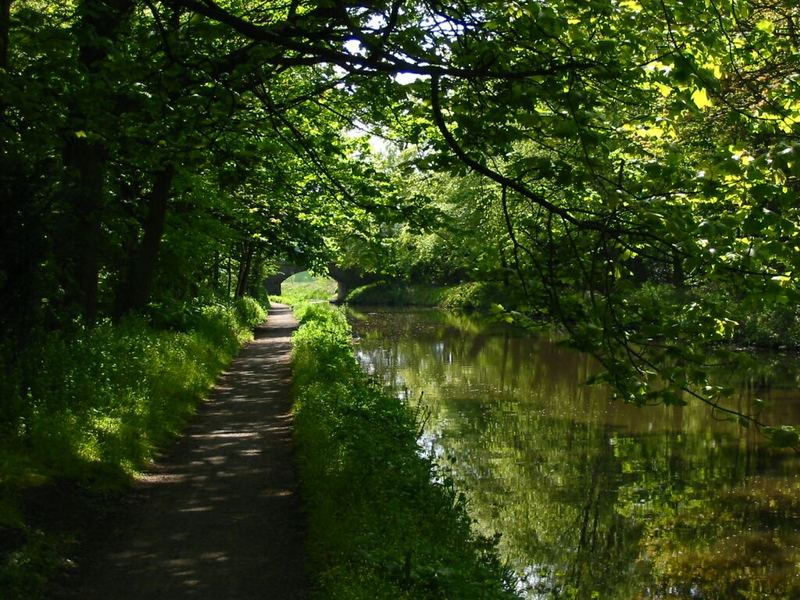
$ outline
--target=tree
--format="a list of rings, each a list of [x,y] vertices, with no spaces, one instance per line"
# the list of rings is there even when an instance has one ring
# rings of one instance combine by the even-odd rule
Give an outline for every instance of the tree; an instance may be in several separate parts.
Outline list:
[[[316,264],[327,254],[322,232],[342,215],[338,201],[357,202],[372,191],[371,180],[347,158],[347,144],[338,140],[347,93],[334,88],[329,68],[299,65],[290,72],[262,68],[258,48],[248,48],[241,37],[231,37],[229,28],[182,10],[145,2],[87,0],[54,7],[30,0],[16,3],[9,22],[10,56],[3,82],[8,119],[3,120],[4,253],[2,263],[3,327],[18,332],[21,343],[32,326],[63,327],[76,315],[86,319],[144,311],[150,302],[181,301],[197,295],[203,285],[219,290],[220,265],[232,261],[239,265],[238,295],[250,290],[259,264],[288,250],[304,250]]]
[[[246,288],[256,256],[266,259],[295,246],[321,257],[350,235],[397,234],[399,217],[425,213],[418,196],[397,210],[371,162],[340,134],[356,126],[418,146],[425,167],[479,178],[496,225],[487,243],[500,257],[496,278],[513,270],[530,308],[543,311],[565,327],[575,345],[596,355],[608,371],[603,376],[626,401],[684,403],[686,393],[752,423],[756,418],[728,410],[705,374],[711,347],[728,342],[743,311],[796,300],[796,133],[800,119],[800,96],[793,75],[797,66],[797,8],[787,1],[559,0],[543,3],[405,1],[253,3],[204,0],[85,0],[56,9],[32,0],[18,0],[1,23],[8,55],[4,160],[15,166],[5,180],[12,221],[6,239],[29,246],[36,261],[3,259],[3,290],[30,290],[11,299],[8,314],[22,315],[30,305],[44,306],[39,317],[141,310],[156,283],[180,272],[185,283],[172,296],[194,295],[191,281],[207,280],[214,288],[227,255],[239,265],[238,294]],[[191,219],[226,235],[223,242],[194,236]],[[54,53],[43,54],[41,36],[60,41]],[[781,430],[784,440],[797,444],[797,431]],[[51,108],[44,127],[38,120],[43,105]],[[50,130],[61,131],[58,144],[45,138]],[[300,210],[285,208],[302,197]]]

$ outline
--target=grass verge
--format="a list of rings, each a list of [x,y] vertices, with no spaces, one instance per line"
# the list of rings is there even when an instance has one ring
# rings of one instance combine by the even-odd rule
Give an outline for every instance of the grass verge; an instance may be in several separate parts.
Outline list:
[[[420,453],[416,442],[419,424],[408,408],[386,393],[360,370],[353,353],[350,329],[342,311],[318,304],[296,310],[302,324],[294,337],[293,358],[296,401],[296,434],[304,490],[309,509],[311,561],[319,582],[317,597],[332,600],[379,599],[514,598],[510,574],[500,563],[496,553],[496,541],[478,536],[472,530],[463,495],[457,492],[448,476]]]
[[[43,334],[21,354],[0,348],[4,376],[0,382],[4,402],[0,408],[0,589],[5,600],[42,598],[51,577],[62,569],[82,529],[87,528],[107,496],[125,488],[133,475],[153,458],[156,449],[178,433],[219,374],[253,332],[252,328],[266,319],[266,311],[254,300],[245,298],[234,303],[199,306],[184,315],[184,331],[154,329],[143,320],[134,318],[120,324],[104,323],[67,334]]]

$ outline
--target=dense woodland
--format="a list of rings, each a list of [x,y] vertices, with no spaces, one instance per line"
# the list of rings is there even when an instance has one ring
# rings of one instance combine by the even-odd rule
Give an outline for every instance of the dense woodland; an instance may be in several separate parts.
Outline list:
[[[707,345],[727,341],[751,316],[795,303],[797,131],[799,117],[797,8],[783,1],[622,2],[251,2],[96,0],[60,3],[4,0],[0,25],[2,80],[2,324],[8,344],[25,344],[32,330],[59,330],[138,312],[167,325],[188,302],[257,292],[264,269],[288,254],[317,267],[330,259],[385,273],[437,280],[496,281],[513,290],[522,312],[551,317],[566,327],[575,344],[600,356],[621,396],[635,402],[679,401],[682,388],[715,402],[716,390],[703,390]],[[793,310],[777,328],[795,328]],[[660,385],[647,385],[657,371]]]
[[[574,346],[595,356],[606,370],[595,379],[610,384],[622,400],[639,404],[705,402],[783,445],[798,445],[798,429],[725,408],[726,389],[709,384],[708,365],[736,359],[719,351],[746,343],[795,348],[800,342],[796,272],[800,265],[798,195],[800,111],[800,9],[794,0],[380,0],[375,2],[326,0],[0,0],[0,315],[3,404],[0,413],[6,488],[0,489],[0,525],[33,545],[11,490],[28,485],[31,473],[54,473],[104,459],[129,472],[180,419],[173,419],[209,381],[264,312],[246,295],[264,299],[261,282],[271,267],[286,259],[322,271],[330,261],[395,281],[479,284],[502,317],[521,323],[554,321]],[[142,408],[172,380],[178,408]]]
[[[140,314],[156,327],[181,328],[197,305],[257,294],[268,266],[288,257],[320,269],[328,260],[393,277],[439,282],[491,282],[498,304],[514,304],[518,317],[552,319],[564,327],[574,345],[599,357],[621,398],[638,403],[683,403],[687,394],[717,404],[726,391],[709,386],[705,373],[711,347],[756,339],[783,346],[796,344],[797,188],[800,89],[797,82],[798,10],[791,1],[617,2],[251,2],[96,0],[56,3],[32,0],[4,0],[0,25],[2,184],[1,320],[7,362],[41,336]],[[796,443],[795,431],[771,432]]]

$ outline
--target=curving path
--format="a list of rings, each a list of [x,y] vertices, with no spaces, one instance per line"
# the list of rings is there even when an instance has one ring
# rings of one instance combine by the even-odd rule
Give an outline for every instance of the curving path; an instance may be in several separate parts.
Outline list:
[[[94,555],[81,570],[81,584],[73,596],[82,600],[172,599],[233,600],[306,599],[309,587],[304,568],[305,517],[298,496],[298,482],[293,452],[290,386],[290,335],[297,324],[286,305],[273,304],[267,324],[255,330],[255,341],[245,347],[217,383],[208,401],[203,404],[182,438],[137,485],[132,498],[121,519],[92,550]]]

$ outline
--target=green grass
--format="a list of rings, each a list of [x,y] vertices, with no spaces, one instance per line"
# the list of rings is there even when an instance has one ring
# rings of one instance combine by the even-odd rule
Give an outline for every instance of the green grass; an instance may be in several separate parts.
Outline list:
[[[4,400],[0,413],[0,537],[12,542],[0,544],[0,588],[5,599],[40,597],[49,576],[55,572],[77,531],[53,531],[52,515],[38,514],[27,499],[55,495],[66,489],[77,497],[123,488],[137,471],[147,465],[158,448],[178,433],[221,371],[250,336],[254,326],[266,319],[266,311],[254,300],[246,298],[231,304],[214,304],[188,310],[185,331],[157,330],[141,319],[130,319],[118,325],[106,321],[92,328],[82,328],[69,334],[43,334],[21,354],[2,348],[3,376],[0,387]]]
[[[328,277],[318,277],[311,275],[306,271],[296,274],[286,279],[281,286],[281,295],[272,297],[273,300],[293,305],[305,302],[314,301],[327,301],[335,297],[337,290],[337,285],[336,281]]]
[[[318,584],[317,598],[342,600],[367,599],[513,598],[511,579],[497,558],[495,541],[477,536],[472,530],[463,495],[458,493],[445,473],[420,454],[416,441],[419,424],[410,410],[365,376],[354,359],[350,328],[342,312],[325,305],[302,306],[297,312],[303,323],[294,336],[293,362],[296,399],[296,433],[303,485],[310,522],[309,549]]]

